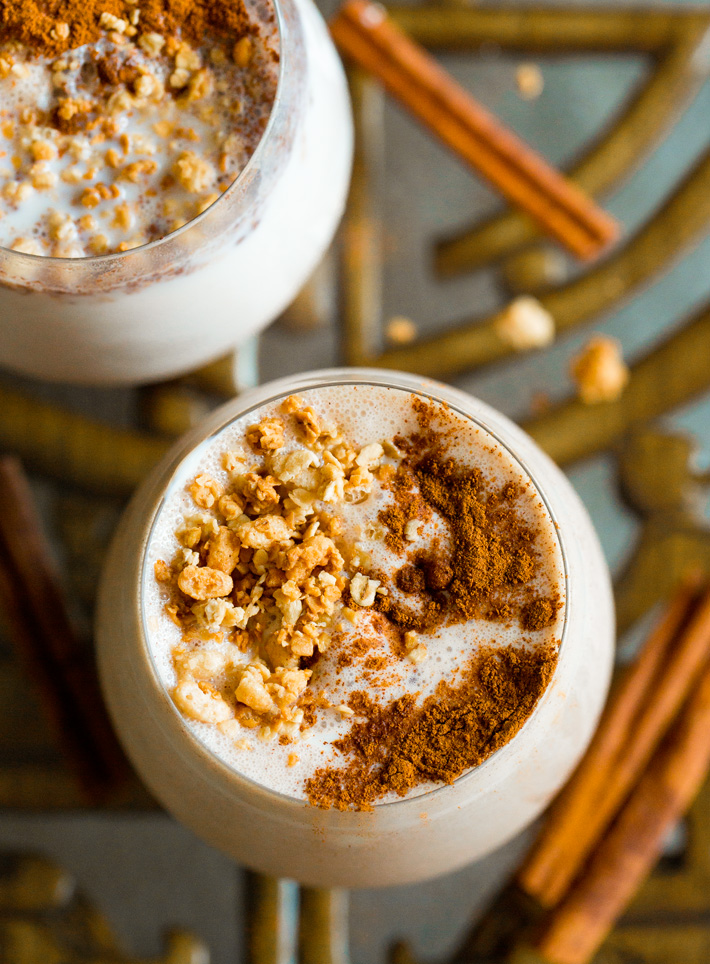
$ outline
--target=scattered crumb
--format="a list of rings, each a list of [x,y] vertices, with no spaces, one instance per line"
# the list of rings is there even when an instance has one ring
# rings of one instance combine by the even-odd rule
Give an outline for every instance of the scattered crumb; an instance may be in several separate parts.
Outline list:
[[[535,100],[542,94],[544,87],[544,78],[540,68],[536,63],[527,62],[519,65],[516,70],[516,74],[515,78],[517,91],[521,98],[525,100]]]
[[[619,341],[608,336],[596,336],[591,339],[580,353],[571,360],[570,372],[575,382],[580,399],[587,404],[593,404],[619,399],[628,382],[630,375],[629,370],[623,358]]]
[[[494,323],[495,332],[503,342],[517,351],[526,351],[546,346],[554,342],[555,332],[555,324],[554,319],[538,300],[530,296],[522,296],[513,300],[497,317]]]
[[[393,316],[387,323],[385,329],[385,335],[388,342],[395,345],[404,345],[413,342],[417,336],[417,328],[414,322],[406,316]]]

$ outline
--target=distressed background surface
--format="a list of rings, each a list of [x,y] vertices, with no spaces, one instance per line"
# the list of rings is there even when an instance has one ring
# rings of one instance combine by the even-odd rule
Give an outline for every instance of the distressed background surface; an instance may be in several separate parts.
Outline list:
[[[0,811],[0,851],[35,851],[53,858],[73,874],[111,923],[128,952],[140,956],[159,953],[163,929],[178,924],[199,934],[211,947],[213,964],[229,964],[242,960],[243,880],[240,871],[162,813],[40,812]],[[435,331],[457,319],[495,309],[507,299],[494,272],[484,272],[446,282],[437,281],[430,270],[432,237],[499,208],[498,198],[389,103],[386,109],[386,179],[381,201],[386,229],[384,317],[403,314],[412,318],[422,331]],[[477,55],[447,55],[444,62],[466,86],[554,162],[565,166],[643,80],[648,70],[643,58],[634,56],[531,58],[542,66],[546,86],[539,100],[523,102],[515,89],[515,68],[521,59],[488,49]],[[594,325],[561,340],[548,350],[458,379],[456,383],[515,418],[526,418],[539,391],[559,399],[572,392],[567,363],[594,329],[619,337],[630,362],[710,297],[710,239],[689,252],[657,283]],[[380,964],[394,938],[407,937],[420,957],[438,959],[454,947],[469,920],[514,864],[526,843],[521,838],[479,864],[433,883],[383,892],[365,891],[351,895],[352,958],[355,964]],[[710,143],[710,84],[706,84],[658,150],[607,204],[630,233],[649,216]],[[605,455],[573,466],[569,476],[592,514],[612,570],[617,571],[632,548],[638,525],[617,497],[614,461]],[[3,701],[15,709],[6,713],[1,765],[7,770],[52,759],[55,752],[22,673],[12,670],[9,646],[1,642]],[[260,379],[332,364],[338,360],[337,315],[332,326],[307,334],[276,323],[260,340]],[[76,495],[42,478],[32,478],[59,555],[71,566],[69,583],[79,619],[87,623],[90,614],[82,599],[90,596],[95,574],[92,559],[80,560],[68,529],[66,506]],[[2,372],[0,385],[12,386],[116,424],[138,424],[140,396],[137,391],[76,389],[41,385]],[[710,466],[710,395],[665,419],[668,425],[691,431],[699,442],[701,467]],[[109,530],[116,511],[109,506],[94,522]],[[586,0],[585,7],[603,6]]]

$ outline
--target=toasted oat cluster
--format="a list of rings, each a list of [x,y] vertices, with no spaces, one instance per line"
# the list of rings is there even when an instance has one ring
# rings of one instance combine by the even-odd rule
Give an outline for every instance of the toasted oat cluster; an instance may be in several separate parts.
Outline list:
[[[519,96],[524,100],[536,100],[542,93],[544,89],[544,77],[540,68],[536,63],[527,62],[519,64],[515,73],[515,83]]]
[[[580,354],[572,360],[571,373],[576,384],[580,399],[587,404],[593,404],[615,400],[621,396],[629,380],[630,374],[621,352],[621,345],[616,339],[605,336],[596,336],[590,339]]]
[[[0,43],[0,245],[23,253],[71,258],[125,251],[168,235],[207,209],[241,172],[264,132],[278,83],[276,41],[272,34],[255,32],[231,45],[208,38],[200,49],[178,37],[141,29],[141,3],[135,2],[125,20],[107,12],[100,14],[101,39],[53,57],[40,56],[14,40]],[[53,28],[61,40],[70,27],[60,21]]]
[[[359,547],[342,540],[338,506],[364,498],[377,480],[391,474],[383,446],[376,441],[356,450],[333,425],[323,424],[315,412],[295,395],[284,400],[278,415],[266,417],[247,430],[244,450],[223,453],[223,467],[230,481],[226,486],[201,473],[188,486],[196,512],[185,517],[175,535],[182,546],[170,563],[161,560],[155,566],[155,577],[171,591],[165,612],[182,629],[182,640],[172,653],[177,682],[172,695],[179,709],[190,719],[215,725],[238,744],[241,727],[260,728],[261,737],[295,740],[303,726],[312,658],[328,649],[335,630],[354,614],[353,607],[371,607],[382,588],[380,581],[357,571]],[[413,635],[407,646],[415,663],[424,656]],[[343,716],[353,713],[347,706],[336,707]]]
[[[495,323],[495,331],[502,341],[517,351],[527,351],[543,347],[552,343],[555,336],[555,322],[552,316],[537,299],[529,296],[520,296],[512,301],[497,317]]]

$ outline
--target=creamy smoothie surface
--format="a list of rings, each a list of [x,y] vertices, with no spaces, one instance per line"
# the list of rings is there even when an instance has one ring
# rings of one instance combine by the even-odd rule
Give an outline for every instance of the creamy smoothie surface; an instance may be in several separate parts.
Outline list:
[[[237,419],[201,446],[181,469],[156,517],[146,554],[142,589],[147,638],[158,674],[190,729],[206,747],[238,772],[269,789],[323,807],[364,809],[452,782],[510,740],[529,717],[555,671],[565,612],[564,569],[555,527],[533,483],[506,450],[475,422],[434,400],[399,389],[365,384],[316,388],[276,401]]]
[[[0,0],[0,246],[27,253],[67,258],[121,252],[158,239],[179,228],[212,205],[245,167],[265,129],[277,90],[279,50],[275,13],[269,0],[223,2],[213,0]]]

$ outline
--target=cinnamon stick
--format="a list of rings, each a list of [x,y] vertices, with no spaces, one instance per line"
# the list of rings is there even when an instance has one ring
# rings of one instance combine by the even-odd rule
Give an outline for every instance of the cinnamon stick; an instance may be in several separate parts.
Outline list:
[[[552,964],[584,964],[591,960],[615,921],[651,869],[658,857],[669,829],[683,815],[700,788],[710,765],[710,665],[706,665],[700,678],[661,748],[655,755],[646,773],[621,811],[615,824],[595,853],[587,870],[552,914],[535,944],[536,951]]]
[[[413,41],[389,19],[383,8],[366,0],[347,0],[330,23],[330,31],[341,53],[377,77],[388,91],[451,150],[481,174],[509,200],[532,217],[544,231],[559,241],[580,259],[590,259],[609,246],[619,233],[618,223],[570,181],[566,179],[463,89],[427,52]]]
[[[38,686],[44,708],[60,744],[89,802],[99,803],[124,782],[130,771],[114,735],[103,705],[90,653],[77,637],[71,624],[48,545],[44,536],[28,482],[19,460],[2,456],[0,463],[0,601],[8,620],[16,650]]]
[[[585,757],[553,808],[545,827],[518,874],[518,885],[543,906],[550,907],[559,902],[613,819],[619,807],[639,778],[710,654],[710,590],[699,596],[697,577],[691,577],[678,591],[633,664],[629,667],[609,705]]]

